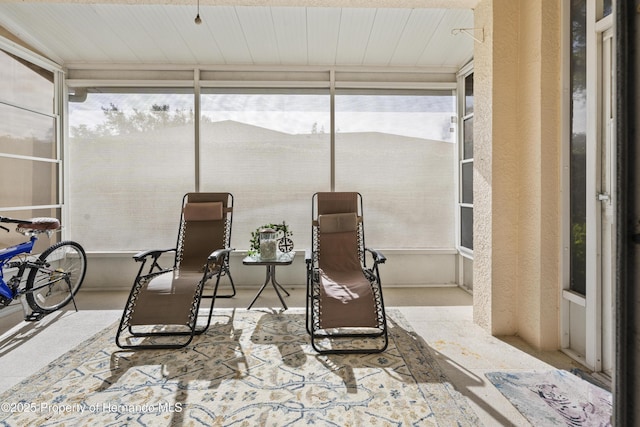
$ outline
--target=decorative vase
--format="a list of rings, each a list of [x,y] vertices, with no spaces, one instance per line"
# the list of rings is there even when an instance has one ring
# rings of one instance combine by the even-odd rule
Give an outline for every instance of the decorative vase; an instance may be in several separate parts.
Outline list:
[[[276,259],[277,255],[277,231],[273,229],[269,228],[264,228],[259,231],[260,252],[260,256],[262,259],[269,260]]]

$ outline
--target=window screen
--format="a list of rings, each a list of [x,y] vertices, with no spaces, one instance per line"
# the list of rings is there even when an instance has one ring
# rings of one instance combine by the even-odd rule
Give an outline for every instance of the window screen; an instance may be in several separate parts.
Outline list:
[[[233,221],[232,244],[237,249],[249,248],[252,231],[265,224],[286,222],[293,234],[292,239],[297,250],[310,246],[312,196],[316,191],[330,191],[331,168],[330,143],[330,99],[328,91],[302,90],[222,90],[206,89],[201,96],[201,191],[228,191],[234,193],[235,205]]]
[[[380,248],[438,248],[454,246],[454,186],[453,177],[455,137],[450,121],[455,114],[455,98],[452,90],[432,91],[355,91],[341,90],[336,93],[335,179],[336,191],[357,191],[363,194],[367,245]]]
[[[69,103],[69,171],[69,236],[75,240],[81,241],[87,250],[134,250],[175,246],[183,193],[194,190],[194,93],[181,90],[146,90],[90,89],[85,101]]]

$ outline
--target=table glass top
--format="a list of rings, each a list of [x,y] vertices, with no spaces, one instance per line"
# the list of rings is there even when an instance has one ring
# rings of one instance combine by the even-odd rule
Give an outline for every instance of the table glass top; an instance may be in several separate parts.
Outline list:
[[[246,256],[243,260],[243,264],[265,265],[272,264],[281,264],[286,265],[292,263],[296,253],[292,251],[285,253],[277,250],[277,254],[275,259],[262,259],[259,254]]]

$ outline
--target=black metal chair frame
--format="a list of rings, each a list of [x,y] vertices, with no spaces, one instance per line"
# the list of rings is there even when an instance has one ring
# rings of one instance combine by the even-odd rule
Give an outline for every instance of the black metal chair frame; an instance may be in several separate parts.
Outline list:
[[[347,331],[334,330],[322,330],[320,326],[320,284],[318,270],[319,249],[318,238],[319,229],[317,203],[319,193],[314,193],[312,200],[312,248],[305,251],[307,288],[306,303],[306,322],[307,330],[311,338],[312,347],[319,353],[326,354],[363,353],[379,353],[385,351],[388,345],[388,330],[381,282],[378,265],[386,263],[386,258],[380,251],[366,247],[365,242],[363,214],[363,203],[361,194],[357,192],[358,206],[358,254],[361,264],[363,273],[371,285],[375,302],[378,327],[371,331],[372,328],[364,328],[361,332],[349,327]],[[350,339],[353,338],[380,338],[381,344],[375,347],[354,349],[350,348],[322,348],[317,341],[328,339],[337,343],[341,339]],[[373,262],[371,268],[367,267],[367,253],[371,255]]]
[[[229,193],[214,193],[228,195],[225,208],[225,223],[224,239],[225,247],[215,250],[208,256],[202,277],[197,286],[189,315],[189,322],[186,326],[188,330],[182,331],[136,331],[134,325],[128,324],[135,308],[136,302],[143,285],[163,274],[172,272],[179,268],[182,252],[185,222],[183,212],[180,218],[180,228],[175,248],[147,250],[134,255],[133,259],[141,264],[130,293],[116,335],[116,344],[123,349],[173,349],[182,348],[190,344],[194,337],[207,331],[210,325],[216,298],[233,298],[236,294],[236,289],[229,269],[229,257],[234,249],[230,247],[233,211],[233,195]],[[139,344],[126,344],[125,332],[129,338],[160,337],[184,337],[184,340],[176,343]],[[210,298],[211,302],[206,325],[198,327],[197,323],[200,306],[202,298]],[[231,287],[231,294],[217,295],[220,279],[224,276],[228,276]],[[169,268],[162,267],[159,261],[162,255],[174,252],[173,266]],[[205,284],[214,277],[216,279],[212,295],[204,295]],[[191,194],[202,195],[208,193],[187,193],[183,198],[183,208]],[[211,270],[210,266],[218,264],[221,266],[214,271]],[[145,267],[148,263],[149,267],[145,273]]]

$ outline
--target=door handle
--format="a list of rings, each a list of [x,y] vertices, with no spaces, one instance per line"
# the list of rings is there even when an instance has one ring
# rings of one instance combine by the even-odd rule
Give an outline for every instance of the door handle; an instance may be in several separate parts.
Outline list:
[[[601,193],[597,195],[599,201],[608,201],[610,200],[610,196],[606,193]]]

